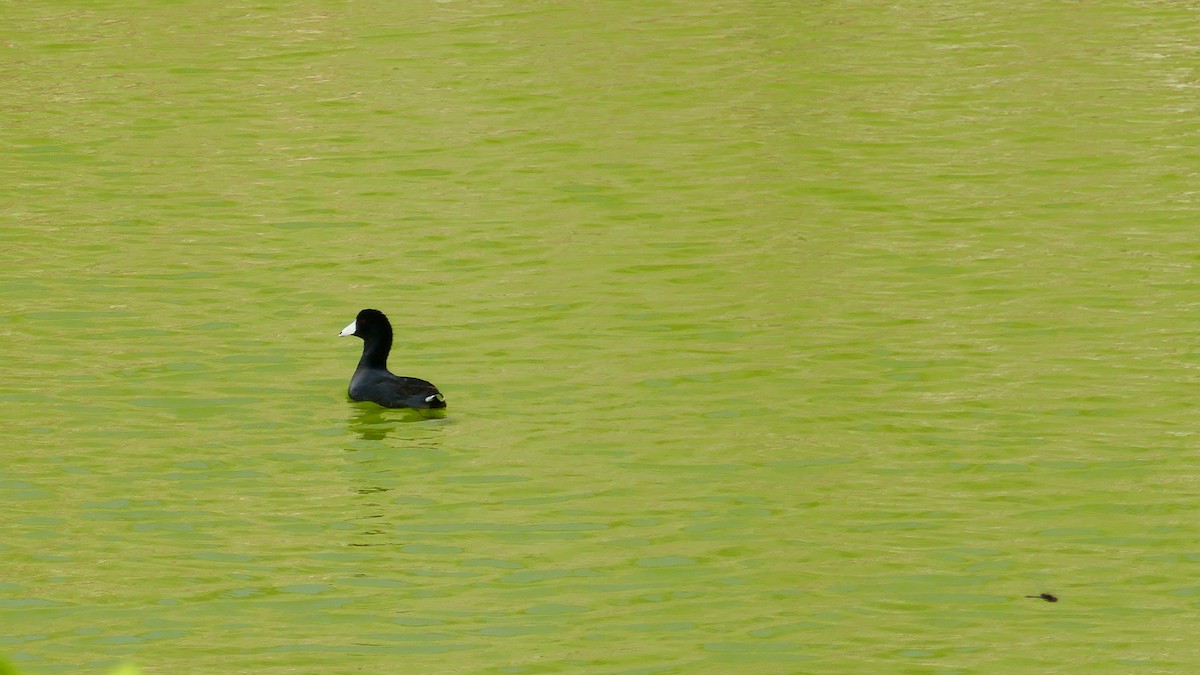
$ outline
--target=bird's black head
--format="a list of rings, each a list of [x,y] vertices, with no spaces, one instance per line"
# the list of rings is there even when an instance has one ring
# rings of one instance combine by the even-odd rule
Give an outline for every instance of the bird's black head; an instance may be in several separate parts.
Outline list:
[[[391,328],[389,320],[381,311],[374,309],[363,309],[357,315],[355,320],[340,332],[338,336],[345,336],[354,335],[364,339],[372,335],[387,334],[390,338]]]

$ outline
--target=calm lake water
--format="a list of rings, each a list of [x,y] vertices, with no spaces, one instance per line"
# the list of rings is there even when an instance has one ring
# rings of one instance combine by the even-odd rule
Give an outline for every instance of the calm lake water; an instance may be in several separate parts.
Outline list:
[[[97,673],[129,659],[149,673],[478,672],[482,673],[1183,672],[1196,668],[1200,550],[1196,389],[1200,377],[1197,137],[1200,24],[1190,3],[898,2],[417,3],[363,2],[13,3],[0,11],[6,85],[0,112],[0,373],[0,653],[29,673]],[[335,335],[364,306],[387,311],[398,329],[392,369],[436,382],[449,399],[448,416],[432,421],[345,400],[361,342]]]

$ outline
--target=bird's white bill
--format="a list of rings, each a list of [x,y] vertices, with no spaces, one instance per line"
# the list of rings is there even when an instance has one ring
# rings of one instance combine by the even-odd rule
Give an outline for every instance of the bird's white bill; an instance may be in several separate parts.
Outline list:
[[[356,320],[347,326],[339,333],[339,337],[353,335],[356,331]]]

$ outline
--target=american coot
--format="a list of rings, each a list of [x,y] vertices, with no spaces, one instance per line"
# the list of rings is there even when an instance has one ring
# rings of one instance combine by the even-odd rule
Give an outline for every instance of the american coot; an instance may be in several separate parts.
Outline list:
[[[349,386],[349,397],[356,401],[370,401],[389,408],[439,409],[446,407],[445,398],[432,383],[416,378],[397,376],[387,370],[387,360],[393,341],[393,332],[390,322],[382,312],[374,309],[362,309],[353,322],[340,332],[339,336],[356,335],[364,340],[363,352]]]

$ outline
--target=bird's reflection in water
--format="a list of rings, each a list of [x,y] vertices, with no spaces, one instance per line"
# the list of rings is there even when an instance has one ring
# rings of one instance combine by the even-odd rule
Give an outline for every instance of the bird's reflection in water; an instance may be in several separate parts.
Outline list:
[[[441,449],[443,428],[447,422],[443,410],[388,409],[369,403],[351,405],[347,419],[347,429],[361,440],[349,442],[344,448],[352,483],[351,490],[357,496],[341,514],[362,525],[360,530],[346,539],[345,546],[397,546],[397,535],[394,525],[415,504],[423,500],[408,494],[413,475],[434,471],[446,462],[447,453]]]
[[[418,422],[445,419],[445,409],[427,409],[421,410],[405,408],[394,409],[384,408],[371,404],[355,404],[348,423],[351,430],[359,435],[361,439],[371,441],[381,441],[397,430],[399,426]]]

